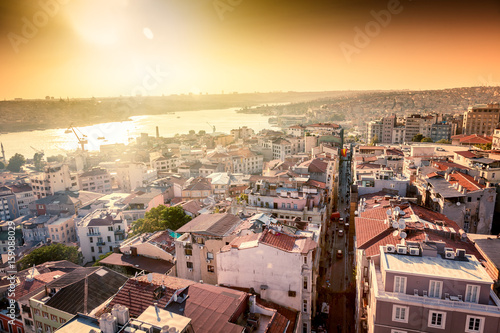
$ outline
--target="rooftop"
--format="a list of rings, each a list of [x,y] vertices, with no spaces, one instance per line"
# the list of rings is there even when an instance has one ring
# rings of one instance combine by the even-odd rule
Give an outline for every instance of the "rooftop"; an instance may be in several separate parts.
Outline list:
[[[234,215],[226,213],[221,214],[202,214],[189,222],[177,230],[175,231],[178,233],[197,233],[218,236],[224,236],[229,235],[232,230],[241,222],[240,218]]]
[[[174,265],[170,262],[165,260],[155,259],[142,256],[137,256],[127,255],[119,253],[114,253],[100,261],[101,264],[118,266],[131,267],[139,270],[143,270],[147,272],[151,272],[163,274],[167,274],[171,270]]]
[[[380,260],[386,271],[390,271],[415,275],[431,276],[429,277],[437,276],[457,280],[471,281],[491,284],[493,281],[481,264],[473,255],[466,254],[468,261],[463,261],[444,259],[439,255],[435,257],[427,256],[415,256],[386,253],[382,249],[380,252],[381,256]]]

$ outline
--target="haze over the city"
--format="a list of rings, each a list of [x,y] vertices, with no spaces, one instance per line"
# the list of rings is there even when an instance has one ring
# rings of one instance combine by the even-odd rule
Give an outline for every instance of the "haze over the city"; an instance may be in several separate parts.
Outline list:
[[[498,63],[500,27],[500,3],[496,1],[459,2],[455,1],[306,1],[220,0],[174,1],[81,0],[63,1],[52,0],[30,1],[5,1],[0,4],[0,59],[2,78],[0,99],[22,98],[114,96],[233,92],[357,90],[386,89],[436,89],[465,86],[498,85],[500,74]]]

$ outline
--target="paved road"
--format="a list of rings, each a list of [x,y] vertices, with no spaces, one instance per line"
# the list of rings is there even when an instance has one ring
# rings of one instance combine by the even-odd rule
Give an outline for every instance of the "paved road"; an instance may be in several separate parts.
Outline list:
[[[328,332],[346,333],[354,331],[354,298],[352,282],[353,278],[353,255],[348,253],[348,245],[349,237],[348,230],[338,223],[331,223],[328,230],[326,243],[328,251],[325,251],[324,263],[326,261],[324,277],[320,278],[319,300],[327,302],[330,306],[330,312],[327,320]],[[350,189],[350,169],[347,162],[343,162],[340,167],[339,175],[338,201],[335,206],[345,221],[348,221],[347,217],[349,205],[348,197]],[[344,229],[344,235],[339,237],[338,230]],[[337,257],[337,250],[342,250],[342,257]]]

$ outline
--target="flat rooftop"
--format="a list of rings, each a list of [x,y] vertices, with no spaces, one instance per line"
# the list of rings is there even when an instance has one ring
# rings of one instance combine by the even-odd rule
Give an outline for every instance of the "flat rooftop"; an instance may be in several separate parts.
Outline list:
[[[415,256],[386,253],[381,249],[381,263],[386,271],[406,273],[416,275],[430,276],[468,281],[484,283],[493,283],[493,281],[475,256],[466,254],[468,261],[463,261],[444,259],[438,254],[437,257],[425,256]]]
[[[92,330],[95,330],[96,332],[100,332],[99,325],[97,319],[92,318],[78,315],[57,330],[57,332],[65,333],[88,333]]]
[[[155,306],[149,306],[137,319],[139,320],[160,328],[166,325],[171,327],[175,327],[178,331],[182,331],[191,323],[191,319],[174,313],[160,308],[155,309]]]
[[[475,243],[477,248],[479,248],[480,252],[488,258],[497,268],[500,267],[500,238],[498,238],[494,235],[470,234],[467,234],[469,238]]]

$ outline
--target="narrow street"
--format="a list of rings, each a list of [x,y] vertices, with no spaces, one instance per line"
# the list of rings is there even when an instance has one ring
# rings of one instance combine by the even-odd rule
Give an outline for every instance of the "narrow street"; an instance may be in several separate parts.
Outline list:
[[[318,302],[326,302],[329,306],[329,313],[326,321],[327,331],[332,332],[343,333],[354,332],[354,304],[355,295],[353,269],[354,271],[354,255],[348,251],[349,247],[349,227],[343,223],[328,221],[326,241],[326,249],[323,253],[323,258],[324,268],[321,270],[325,273],[320,277],[318,291],[319,293]],[[338,211],[346,224],[348,222],[350,182],[351,176],[349,161],[344,161],[340,166],[339,174],[338,197],[338,202],[332,205],[330,212]],[[342,230],[342,234],[338,232]],[[323,315],[325,320],[326,315]]]

